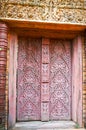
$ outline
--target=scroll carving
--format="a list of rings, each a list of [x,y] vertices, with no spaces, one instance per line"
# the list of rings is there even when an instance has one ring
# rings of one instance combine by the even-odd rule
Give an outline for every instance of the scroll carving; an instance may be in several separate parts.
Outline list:
[[[86,24],[86,1],[84,0],[70,0],[72,1],[66,0],[48,0],[23,0],[25,1],[19,0],[5,0],[7,1],[1,0],[0,3],[0,14],[1,18],[5,18],[20,19],[33,20],[40,21],[38,20],[45,21],[52,21],[58,23],[56,22],[61,22],[66,23],[66,22],[70,23],[75,23]]]

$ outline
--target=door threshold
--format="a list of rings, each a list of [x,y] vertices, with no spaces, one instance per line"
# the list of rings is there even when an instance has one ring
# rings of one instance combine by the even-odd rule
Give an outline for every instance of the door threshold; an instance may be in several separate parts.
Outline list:
[[[79,130],[79,126],[74,122],[72,121],[51,121],[47,122],[37,121],[30,121],[28,122],[17,122],[15,126],[12,130],[56,130],[67,129],[74,130],[78,128]],[[80,130],[82,130],[81,128]]]

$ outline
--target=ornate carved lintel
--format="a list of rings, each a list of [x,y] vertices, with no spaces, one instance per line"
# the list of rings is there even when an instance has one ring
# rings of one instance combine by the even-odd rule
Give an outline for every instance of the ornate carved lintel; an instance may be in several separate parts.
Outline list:
[[[74,23],[85,24],[86,26],[86,1],[84,0],[70,0],[72,1],[64,0],[66,1],[62,0],[47,0],[23,0],[9,0],[7,1],[1,0],[0,5],[0,14],[1,18],[6,19],[4,18],[17,19],[33,20],[40,21],[40,20],[43,21],[53,22],[60,23],[58,22],[67,23]]]

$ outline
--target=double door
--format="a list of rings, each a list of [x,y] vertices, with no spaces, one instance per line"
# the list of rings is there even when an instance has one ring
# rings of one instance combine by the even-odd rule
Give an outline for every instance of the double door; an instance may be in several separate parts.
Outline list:
[[[17,120],[20,121],[43,120],[41,121],[58,120],[71,120],[71,45],[70,41],[64,40],[53,39],[49,39],[41,38],[43,39],[29,38],[19,38],[18,51],[18,61],[17,82]]]

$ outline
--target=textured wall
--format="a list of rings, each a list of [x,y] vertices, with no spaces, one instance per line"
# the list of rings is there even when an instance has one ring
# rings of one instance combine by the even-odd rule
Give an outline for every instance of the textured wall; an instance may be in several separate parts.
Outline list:
[[[6,18],[21,19],[30,20],[43,21],[47,21],[51,22],[51,21],[55,22],[72,23],[86,24],[86,0],[0,0],[0,13],[1,19]]]

